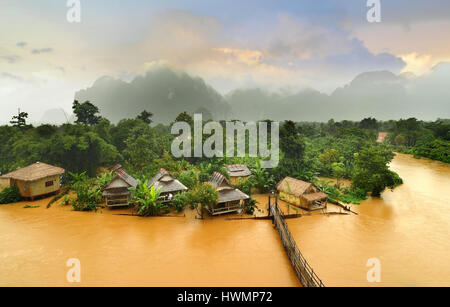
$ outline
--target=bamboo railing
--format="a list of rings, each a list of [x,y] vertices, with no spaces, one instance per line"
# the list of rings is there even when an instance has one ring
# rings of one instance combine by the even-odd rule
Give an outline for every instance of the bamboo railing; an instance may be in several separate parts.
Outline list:
[[[307,287],[325,287],[321,279],[319,278],[300,251],[297,245],[288,228],[283,212],[279,208],[275,202],[270,208],[272,214],[274,223],[279,233],[284,247],[287,253],[293,268],[302,286]]]

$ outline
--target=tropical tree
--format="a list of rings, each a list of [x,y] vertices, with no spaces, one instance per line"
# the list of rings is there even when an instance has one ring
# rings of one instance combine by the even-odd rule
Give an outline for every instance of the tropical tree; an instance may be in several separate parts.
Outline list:
[[[154,114],[145,110],[144,109],[137,117],[137,119],[139,119],[143,121],[143,122],[147,124],[151,124],[153,122],[152,118]]]
[[[99,108],[93,104],[91,102],[87,101],[83,103],[80,103],[76,100],[75,100],[72,107],[74,113],[77,119],[76,122],[77,124],[94,125],[98,124],[102,118],[101,116],[97,115],[99,112]]]
[[[189,199],[191,203],[191,208],[196,209],[199,215],[203,217],[203,207],[213,206],[217,204],[218,200],[218,193],[216,189],[211,185],[207,183],[203,183],[196,186],[193,190],[189,191]]]
[[[15,127],[21,128],[26,126],[26,120],[28,117],[28,113],[24,112],[20,112],[20,110],[19,108],[18,115],[13,116],[11,122],[10,120],[10,124],[11,124]]]
[[[387,187],[392,189],[403,183],[398,174],[390,170],[388,165],[394,157],[394,153],[391,150],[384,146],[372,146],[368,148],[365,148],[355,155],[356,160],[355,163],[355,169],[352,178],[354,188],[361,189],[371,192],[373,196],[380,196],[381,192]]]
[[[261,161],[258,160],[256,163],[256,167],[252,169],[252,176],[248,179],[250,184],[251,183],[253,187],[257,188],[260,193],[264,193],[268,191],[275,183],[275,179],[271,176],[267,170],[261,167]]]
[[[138,179],[138,184],[136,188],[130,188],[132,195],[132,199],[131,204],[135,204],[137,213],[141,216],[147,217],[148,216],[157,216],[168,211],[168,207],[159,199],[161,194],[161,188],[155,189],[154,185],[150,188],[149,188],[146,180],[142,181]]]

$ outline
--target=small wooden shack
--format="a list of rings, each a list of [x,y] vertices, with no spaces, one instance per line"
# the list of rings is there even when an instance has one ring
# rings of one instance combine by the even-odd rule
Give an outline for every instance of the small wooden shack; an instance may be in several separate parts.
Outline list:
[[[320,191],[311,183],[289,177],[287,177],[280,181],[277,186],[277,189],[279,193],[279,198],[291,204],[306,210],[310,211],[323,209],[327,207],[328,201],[328,195]]]
[[[63,173],[64,175],[65,170],[61,168],[40,162],[36,162],[36,163],[1,176],[2,185],[5,187],[18,187],[21,196],[25,198],[33,200],[37,197],[39,197],[58,193],[60,189],[60,178]]]
[[[225,166],[226,169],[230,177],[230,180],[231,184],[236,185],[238,184],[240,179],[243,181],[247,180],[252,174],[248,167],[246,165],[242,164],[232,164],[234,165],[229,165]]]
[[[116,166],[113,170],[117,175],[104,187],[102,195],[105,198],[106,206],[110,208],[129,206],[128,205],[131,199],[131,193],[129,190],[130,187],[136,188],[138,184],[137,180],[135,179],[124,171],[121,166]]]
[[[170,173],[164,169],[161,169],[147,184],[149,188],[154,187],[157,189],[161,188],[161,193],[160,200],[164,202],[171,202],[175,194],[183,192],[189,189],[179,181],[170,175]]]
[[[211,215],[218,215],[233,212],[238,212],[242,210],[244,206],[244,200],[249,199],[249,196],[239,190],[234,188],[225,176],[217,172],[214,172],[210,179],[209,183],[217,190],[219,195],[218,204],[214,206],[207,208]]]

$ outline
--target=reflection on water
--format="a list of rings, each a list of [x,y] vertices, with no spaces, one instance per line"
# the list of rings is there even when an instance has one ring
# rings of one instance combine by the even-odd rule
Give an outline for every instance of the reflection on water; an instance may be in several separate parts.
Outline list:
[[[0,206],[0,285],[71,285],[66,280],[66,261],[70,258],[80,258],[82,274],[82,286],[125,285],[164,286],[300,286],[292,271],[277,234],[273,229],[270,221],[228,221],[223,218],[197,220],[192,212],[187,212],[187,217],[169,218],[143,218],[113,215],[125,212],[104,210],[97,213],[72,212],[71,208],[54,205],[49,209],[45,209],[49,199],[33,203],[42,207],[34,209],[23,209],[26,203]]]
[[[253,220],[231,221],[220,218],[197,220],[190,211],[185,218],[143,218],[115,215],[124,212],[104,210],[97,213],[81,213],[55,204],[49,209],[45,209],[49,199],[33,203],[42,207],[34,209],[23,209],[26,203],[0,206],[0,285],[71,285],[66,280],[66,261],[70,258],[81,259],[82,285],[216,286],[299,286],[298,282],[291,268],[278,236],[270,221]],[[381,285],[427,286],[432,285],[450,285],[450,191],[450,167],[442,163],[425,160],[418,160],[406,155],[397,155],[391,166],[404,180],[405,184],[393,191],[387,191],[378,199],[370,199],[353,208],[359,215],[323,215],[317,214],[287,221],[301,250],[326,285],[370,285],[366,278],[368,258],[379,258],[381,262]],[[259,196],[261,207],[266,205],[267,197]]]
[[[407,286],[450,286],[450,263],[448,259],[450,253],[450,165],[424,159],[418,160],[408,155],[398,154],[391,164],[391,169],[399,173],[405,184],[392,191],[383,192],[382,198],[372,198],[353,208],[359,215],[343,216],[339,215],[331,216],[315,215],[287,221],[294,235],[300,248],[318,274],[328,286],[341,286],[345,285],[366,286],[374,285],[367,282],[366,275],[369,268],[365,266],[369,258],[378,258],[381,262],[381,283],[376,285]]]

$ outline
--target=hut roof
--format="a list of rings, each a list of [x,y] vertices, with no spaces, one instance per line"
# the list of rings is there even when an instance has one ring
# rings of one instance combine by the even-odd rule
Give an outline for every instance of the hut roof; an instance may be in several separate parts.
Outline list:
[[[232,189],[234,190],[223,190],[219,191],[219,196],[218,203],[231,202],[231,201],[244,200],[249,199],[250,197],[244,193],[237,189]]]
[[[316,193],[304,194],[303,197],[308,201],[312,201],[321,200],[329,197],[328,196],[328,195],[322,192],[318,192]]]
[[[221,174],[217,172],[214,172],[211,177],[209,181],[209,182],[212,186],[218,190],[227,189],[234,189],[234,188],[231,184],[226,177]]]
[[[162,188],[162,193],[168,193],[172,192],[185,191],[189,189],[185,186],[178,180],[172,177],[169,173],[169,172],[164,169],[162,169],[147,183],[148,187],[153,187],[154,185],[155,189]]]
[[[1,176],[1,178],[28,181],[33,181],[45,178],[51,176],[60,175],[64,174],[65,170],[59,167],[54,166],[50,165],[40,162],[36,162],[36,163]]]
[[[122,169],[121,168],[118,172],[117,170],[116,176],[105,186],[104,190],[106,190],[110,188],[116,188],[116,186],[111,186],[117,179],[121,179],[124,182],[130,187],[137,187],[138,183],[138,181],[134,178],[128,174]]]
[[[230,202],[233,201],[249,199],[249,196],[239,190],[234,188],[225,176],[217,172],[214,172],[210,179],[209,183],[218,191],[219,196],[218,203]]]
[[[225,166],[226,169],[231,177],[245,177],[253,175],[246,165],[242,164],[232,164],[234,165],[229,165]]]
[[[297,197],[303,195],[306,191],[306,190],[312,186],[312,183],[310,183],[290,177],[286,177],[276,185],[277,190],[283,192],[297,196]]]

